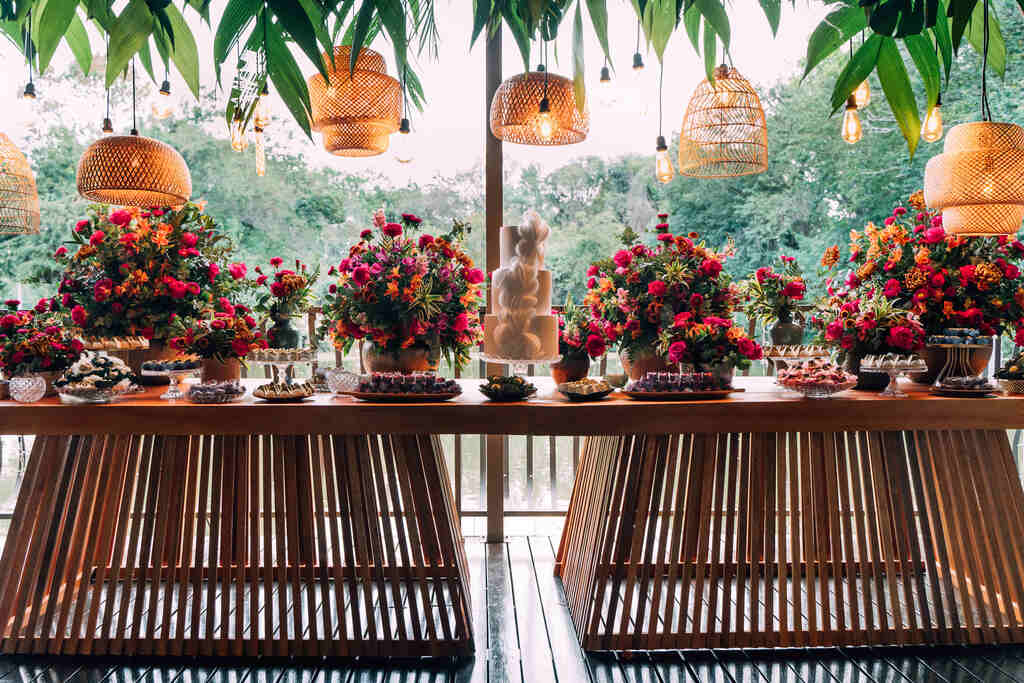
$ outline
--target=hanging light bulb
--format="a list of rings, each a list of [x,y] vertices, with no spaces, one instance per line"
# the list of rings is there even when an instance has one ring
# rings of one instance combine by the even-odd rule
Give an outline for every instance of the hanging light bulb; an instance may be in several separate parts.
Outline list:
[[[842,136],[843,140],[850,144],[854,144],[861,140],[862,136],[862,128],[854,97],[852,95],[848,98],[842,124]]]
[[[638,18],[637,27],[636,50],[633,56],[633,62],[632,67],[634,71],[638,72],[644,69],[644,64],[640,49],[641,25]]]
[[[27,16],[27,26],[24,49],[28,65],[28,81],[23,90],[21,97],[25,100],[36,100],[37,94],[33,79],[33,63],[34,45],[31,39],[32,29],[32,14],[30,9]]]
[[[106,135],[112,134],[114,132],[111,119],[108,117],[104,117],[102,125],[102,133]]]
[[[269,90],[265,81],[254,106],[252,118],[254,126],[263,129],[268,125],[271,113],[271,106],[269,100]]]
[[[866,107],[871,101],[871,91],[869,83],[867,79],[864,79],[856,89],[853,94],[857,108],[862,109]]]
[[[542,141],[549,141],[553,137],[557,124],[554,118],[551,114],[549,101],[546,96],[541,99],[539,104],[538,113],[534,123],[535,131]]]
[[[611,79],[609,67],[606,65],[601,68],[599,82],[602,86],[606,87],[611,84]]]
[[[244,126],[244,120],[241,115],[241,111],[236,109],[230,126],[231,146],[234,151],[241,152],[245,150],[248,145],[248,141]]]
[[[32,80],[31,80],[26,84],[22,94],[22,99],[27,100],[35,100],[37,97],[36,89]]]
[[[265,144],[262,126],[254,126],[254,130],[253,141],[256,153],[256,175],[263,178],[266,174],[266,167]]]
[[[165,78],[156,94],[152,97],[151,104],[152,115],[157,119],[161,120],[171,117],[175,110],[177,105],[176,97],[172,93],[169,80],[165,75]]]
[[[675,174],[674,168],[668,155],[668,148],[664,136],[659,135],[656,141],[655,174],[659,182],[666,184],[672,180]]]
[[[402,118],[400,124],[397,136],[392,139],[391,145],[396,161],[402,164],[407,164],[412,162],[414,158],[414,153],[411,135],[411,126],[408,118]]]
[[[928,113],[922,125],[921,136],[926,142],[934,142],[940,140],[943,134],[943,123],[941,111],[941,93],[937,98],[935,105]]]

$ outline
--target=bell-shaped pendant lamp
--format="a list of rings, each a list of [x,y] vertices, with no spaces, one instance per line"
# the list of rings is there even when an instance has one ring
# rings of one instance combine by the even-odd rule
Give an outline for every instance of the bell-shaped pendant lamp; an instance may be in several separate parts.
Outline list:
[[[5,134],[0,133],[0,234],[38,234],[40,230],[40,204],[35,180],[27,159]]]
[[[934,209],[941,209],[944,229],[949,233],[970,236],[1013,234],[1019,230],[1024,219],[1024,128],[1015,124],[983,121],[959,124],[948,131],[942,153],[929,160],[926,166],[924,188],[926,205]]]
[[[163,142],[136,134],[128,135],[109,135],[100,138],[87,148],[79,161],[77,172],[77,187],[80,194],[87,199],[112,205],[146,207],[181,205],[191,197],[192,187],[190,172],[183,158],[175,149]]]
[[[328,68],[329,82],[319,72],[308,79],[311,108],[311,129],[323,133],[323,144],[327,151],[338,156],[353,157],[376,156],[387,150],[390,133],[398,132],[402,111],[402,93],[398,80],[387,75],[384,59],[378,52],[364,48],[358,55],[355,70],[350,73],[350,45],[334,47],[333,56],[326,52],[323,57]]]
[[[764,172],[767,167],[767,138],[765,116],[759,97],[748,81],[733,68],[723,64],[715,68],[713,84],[706,79],[699,84],[689,102],[682,125],[678,157],[680,174],[695,177],[733,177]]]
[[[589,131],[589,112],[586,107],[581,111],[577,108],[573,84],[570,79],[550,73],[541,67],[538,70],[516,75],[502,82],[495,93],[490,106],[490,126],[492,134],[503,141],[520,144],[544,146],[574,144],[585,140]]]

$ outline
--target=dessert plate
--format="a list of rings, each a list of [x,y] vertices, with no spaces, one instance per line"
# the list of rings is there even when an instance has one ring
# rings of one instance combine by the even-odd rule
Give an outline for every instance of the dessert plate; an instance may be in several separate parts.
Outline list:
[[[395,403],[418,403],[441,402],[453,399],[462,394],[455,392],[422,394],[418,393],[383,393],[351,391],[352,392],[341,392],[357,399],[370,402]]]
[[[658,401],[714,400],[726,398],[731,393],[743,390],[731,389],[724,390],[700,391],[666,391],[662,392],[644,391],[627,391],[623,390],[621,393],[635,400]]]

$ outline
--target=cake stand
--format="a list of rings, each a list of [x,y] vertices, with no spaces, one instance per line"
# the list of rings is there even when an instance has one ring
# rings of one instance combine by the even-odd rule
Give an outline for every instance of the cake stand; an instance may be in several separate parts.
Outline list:
[[[139,373],[141,377],[166,377],[169,381],[169,387],[167,391],[160,396],[161,399],[170,401],[179,400],[185,398],[184,384],[186,379],[195,375],[200,371],[199,367],[176,370],[162,370],[158,371],[150,370],[144,370]]]
[[[507,365],[513,375],[527,373],[530,365],[544,365],[557,362],[562,359],[562,355],[557,355],[545,358],[524,359],[512,359],[504,358],[485,353],[481,353],[480,358],[488,363]]]
[[[316,352],[312,349],[266,349],[254,353],[249,356],[248,360],[256,364],[272,367],[272,383],[289,385],[294,384],[294,365],[311,364],[316,359]]]

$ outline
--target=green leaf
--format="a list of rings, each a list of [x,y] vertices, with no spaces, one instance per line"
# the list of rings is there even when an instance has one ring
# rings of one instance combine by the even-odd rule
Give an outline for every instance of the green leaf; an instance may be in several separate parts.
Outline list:
[[[148,41],[142,45],[137,54],[140,62],[151,80],[155,81],[156,79],[151,57],[149,42]]]
[[[347,42],[351,46],[350,55],[350,72],[355,70],[359,52],[367,41],[367,37],[370,29],[371,21],[374,17],[375,3],[371,0],[363,0],[355,21],[350,27],[351,35],[351,41]]]
[[[833,114],[844,106],[849,96],[870,74],[875,67],[882,41],[891,39],[873,33],[854,54],[835,82],[831,99],[831,106]]]
[[[229,0],[218,24],[214,37],[213,52],[215,69],[218,82],[220,84],[221,72],[221,65],[226,61],[232,49],[240,38],[240,34],[262,8],[264,4],[256,0]]]
[[[65,34],[65,39],[83,73],[88,74],[91,68],[92,58],[92,52],[90,43],[87,32],[80,18],[76,12]]]
[[[584,63],[584,44],[582,14],[580,5],[583,0],[577,0],[573,26],[573,61],[574,67],[573,82],[576,105],[579,112],[584,112],[586,108],[585,70]]]
[[[904,37],[903,41],[921,76],[925,87],[927,99],[926,109],[930,110],[935,104],[938,98],[941,87],[941,67],[933,43],[921,34]]]
[[[525,24],[512,7],[508,3],[502,5],[502,15],[516,42],[522,57],[526,71],[530,70],[529,58],[530,46],[530,37],[526,28]]]
[[[704,43],[703,47],[704,51],[704,61],[707,79],[710,83],[714,83],[714,70],[717,64],[717,51],[716,36],[714,31],[710,24],[705,19],[704,24]]]
[[[317,30],[315,26],[322,23],[322,17],[312,4],[308,6],[318,15],[311,17],[308,12],[304,3],[299,3],[288,0],[267,0],[268,6],[282,27],[310,60],[325,79],[329,78],[327,70],[318,45]]]
[[[145,0],[130,0],[129,4],[113,22],[110,34],[105,79],[105,87],[110,87],[119,74],[123,71],[133,57],[146,44],[154,26],[154,19]]]
[[[949,78],[952,66],[952,43],[948,18],[945,11],[945,5],[940,2],[939,11],[937,12],[935,25],[933,26],[932,31],[938,51],[941,57],[945,71],[947,83]]]
[[[759,0],[761,6],[771,28],[774,37],[777,33],[780,21],[781,9],[781,0]]]
[[[378,0],[378,14],[393,46],[396,58],[396,62],[399,76],[406,65],[407,57],[407,44],[406,17],[401,3],[396,0]]]
[[[907,143],[910,155],[912,158],[919,140],[921,123],[911,83],[895,40],[887,37],[871,36],[882,40],[878,53],[876,69],[886,98]]]
[[[40,73],[45,72],[59,43],[67,31],[75,15],[79,0],[48,0],[41,5],[41,11],[37,14],[33,13],[33,28],[38,27],[37,34],[34,38],[37,51],[38,67]]]
[[[472,47],[480,34],[490,21],[492,5],[491,0],[474,0],[474,20],[470,43],[470,47]]]
[[[675,27],[675,0],[649,0],[649,4],[652,14],[652,26],[651,43],[660,63],[663,59],[664,53],[668,41]]]
[[[82,4],[86,10],[86,19],[95,21],[105,32],[109,33],[116,18],[111,9],[110,4],[107,0],[82,0]]]
[[[712,26],[716,35],[727,52],[730,44],[730,23],[723,4],[721,0],[694,0],[694,4],[703,16],[706,22]]]
[[[594,31],[603,50],[605,58],[611,63],[611,57],[608,36],[608,17],[606,0],[586,0],[588,11]]]
[[[194,96],[199,99],[199,59],[196,41],[183,16],[172,2],[166,9],[175,38],[171,58]]]
[[[989,41],[988,64],[991,69],[1001,77],[1005,77],[1006,57],[1006,45],[996,16],[994,7],[989,8]],[[982,3],[977,3],[974,8],[973,13],[967,27],[966,36],[969,42],[979,55],[983,53],[984,10]]]
[[[819,64],[826,58],[847,42],[850,38],[867,27],[867,23],[864,11],[861,7],[844,7],[829,13],[826,17],[814,30],[809,38],[805,62],[804,78]]]
[[[683,23],[687,34],[696,52],[700,54],[700,27],[701,13],[691,4],[683,14]]]
[[[309,94],[305,80],[281,33],[279,26],[274,22],[268,22],[266,43],[268,62],[269,76],[278,94],[306,135],[311,137]]]
[[[947,13],[952,18],[951,27],[951,34],[954,53],[958,51],[968,24],[971,20],[975,7],[979,6],[978,0],[950,0]]]

